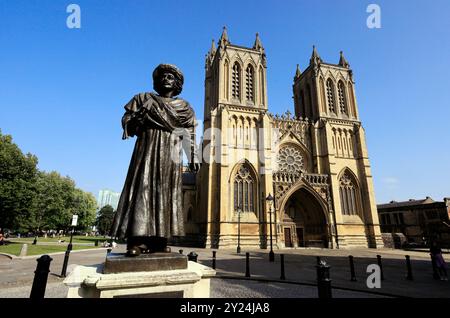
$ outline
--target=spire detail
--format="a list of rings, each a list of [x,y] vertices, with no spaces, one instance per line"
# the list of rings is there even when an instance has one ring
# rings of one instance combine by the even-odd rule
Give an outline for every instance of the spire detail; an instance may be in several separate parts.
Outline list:
[[[301,71],[299,67],[299,64],[297,64],[296,70],[294,78],[294,81],[298,79],[301,75]]]
[[[319,55],[315,46],[314,44],[313,46],[313,52],[310,60],[310,64],[314,64],[318,65],[318,64],[322,63],[322,60]]]
[[[340,51],[340,57],[339,64],[337,65],[347,68],[351,67],[350,66],[348,62],[344,56],[343,51]]]
[[[253,47],[253,49],[258,50],[264,50],[263,46],[262,45],[261,41],[259,37],[259,33],[256,33],[256,36],[255,41]]]
[[[210,50],[210,54],[214,55],[216,51],[216,48],[215,43],[213,38],[212,41]]]
[[[223,28],[223,31],[219,41],[219,45],[222,47],[223,47],[231,42],[229,40],[228,38],[227,29],[225,25]]]

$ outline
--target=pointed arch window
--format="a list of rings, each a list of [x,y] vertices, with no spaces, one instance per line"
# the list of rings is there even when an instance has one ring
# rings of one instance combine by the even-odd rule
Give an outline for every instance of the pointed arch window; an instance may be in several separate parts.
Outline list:
[[[247,67],[246,72],[246,100],[249,101],[254,102],[254,70],[252,66],[252,65],[249,64]]]
[[[311,89],[310,85],[308,83],[306,90],[307,88],[308,100],[307,113],[307,117],[312,118],[313,106],[312,96]]]
[[[232,98],[236,99],[240,99],[240,92],[241,72],[241,68],[238,62],[235,62],[232,69]]]
[[[224,67],[224,98],[227,100],[229,100],[229,64],[228,60],[225,60]]]
[[[331,79],[328,79],[326,83],[327,96],[328,104],[328,108],[329,112],[336,113],[336,109],[334,93],[334,87],[333,83]]]
[[[241,212],[255,212],[255,205],[254,207],[255,199],[255,180],[250,172],[249,167],[241,166],[238,171],[235,177],[234,182],[234,209],[236,212],[240,206]]]
[[[342,81],[339,81],[338,86],[338,94],[339,100],[340,112],[348,116],[348,112],[347,103],[345,95],[345,89],[344,85]]]
[[[342,214],[347,215],[358,215],[358,191],[357,187],[356,182],[352,176],[346,171],[340,179],[340,188],[339,190],[340,194],[341,208]]]

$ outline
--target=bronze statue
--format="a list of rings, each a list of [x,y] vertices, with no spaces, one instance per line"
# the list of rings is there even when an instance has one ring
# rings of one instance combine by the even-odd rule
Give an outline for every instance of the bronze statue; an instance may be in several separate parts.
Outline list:
[[[141,253],[168,252],[167,239],[173,236],[184,236],[184,221],[182,207],[182,148],[188,154],[190,170],[196,172],[200,166],[196,163],[195,128],[195,112],[186,100],[175,97],[181,93],[184,80],[183,74],[176,66],[168,64],[161,64],[153,71],[153,86],[157,94],[148,92],[135,95],[125,107],[125,113],[122,119],[123,133],[123,139],[136,135],[137,139],[129,167],[128,172],[110,233],[112,237],[127,238],[127,256],[135,256]]]

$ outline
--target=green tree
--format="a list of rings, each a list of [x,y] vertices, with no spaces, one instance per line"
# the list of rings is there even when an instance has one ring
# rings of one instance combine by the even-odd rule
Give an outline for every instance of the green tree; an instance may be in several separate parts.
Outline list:
[[[75,189],[73,192],[73,201],[74,203],[72,209],[72,214],[78,214],[78,224],[77,228],[81,230],[89,230],[90,227],[96,225],[96,219],[97,203],[95,197],[90,193],[85,192],[79,189]]]
[[[24,155],[17,145],[12,140],[11,135],[2,135],[0,130],[0,227],[19,230],[25,230],[29,228],[30,218],[32,212],[31,207],[35,197],[35,184],[37,172],[37,157],[29,153]]]
[[[17,145],[13,143],[11,135],[2,135],[0,130],[0,228],[6,228],[21,231],[62,230],[70,229],[72,214],[78,214],[78,229],[85,230],[94,225],[96,220],[96,201],[93,195],[76,188],[75,183],[70,177],[63,177],[57,172],[44,172],[37,169],[37,157],[30,154],[24,155]]]
[[[107,205],[100,209],[100,210],[98,214],[96,225],[100,234],[105,235],[109,234],[110,228],[111,228],[114,216],[114,210],[112,206],[108,205]]]
[[[53,229],[57,230],[61,229],[65,230],[69,228],[71,223],[72,213],[76,204],[74,199],[75,183],[68,177],[61,177],[59,173],[53,171],[49,173],[45,172],[39,172],[36,184],[36,195],[33,208],[33,216],[32,221],[33,225],[36,230],[46,230]]]

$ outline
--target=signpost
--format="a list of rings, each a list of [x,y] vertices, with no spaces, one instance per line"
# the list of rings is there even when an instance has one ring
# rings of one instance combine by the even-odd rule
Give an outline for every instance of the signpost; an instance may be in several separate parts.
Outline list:
[[[66,277],[66,274],[68,262],[71,250],[72,250],[72,242],[74,230],[74,227],[77,226],[78,219],[78,215],[73,215],[72,220],[71,226],[72,226],[70,241],[70,242],[65,253],[65,256],[62,270],[61,275],[61,277]]]

